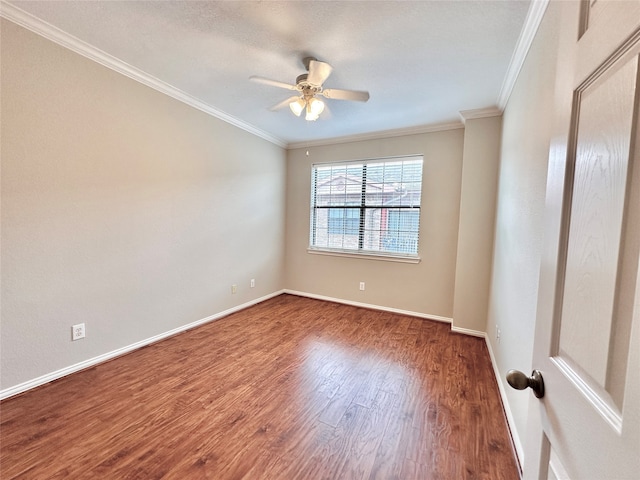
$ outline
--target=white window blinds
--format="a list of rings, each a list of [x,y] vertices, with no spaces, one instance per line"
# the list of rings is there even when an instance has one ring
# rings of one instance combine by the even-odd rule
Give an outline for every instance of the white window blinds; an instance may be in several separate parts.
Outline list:
[[[310,249],[325,250],[350,253],[379,254],[394,256],[418,256],[418,248],[423,158],[419,156],[411,156],[342,163],[316,164],[312,166],[310,227]]]

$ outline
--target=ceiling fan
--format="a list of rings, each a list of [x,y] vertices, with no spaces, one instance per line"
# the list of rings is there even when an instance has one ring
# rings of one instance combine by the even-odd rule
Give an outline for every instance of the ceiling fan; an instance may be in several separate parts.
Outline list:
[[[369,92],[361,91],[334,89],[324,89],[322,85],[332,72],[332,67],[327,63],[319,61],[312,57],[304,57],[303,63],[307,72],[298,76],[294,85],[258,76],[250,76],[250,80],[255,82],[299,92],[297,94],[287,99],[270,108],[270,110],[277,110],[288,106],[295,115],[299,116],[305,110],[305,118],[308,122],[317,120],[325,108],[324,102],[316,96],[320,95],[329,99],[366,102],[369,98]]]

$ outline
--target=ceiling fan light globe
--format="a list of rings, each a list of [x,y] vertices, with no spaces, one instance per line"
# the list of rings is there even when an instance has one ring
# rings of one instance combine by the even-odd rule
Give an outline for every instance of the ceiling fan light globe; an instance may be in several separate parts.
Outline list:
[[[309,104],[309,108],[313,115],[315,115],[316,119],[324,110],[325,106],[324,102],[319,99],[315,98],[314,98],[310,100]]]
[[[290,103],[289,106],[291,110],[296,116],[300,116],[305,107],[305,102],[300,98]]]
[[[308,111],[305,117],[305,120],[309,121],[313,121],[317,120],[319,116],[309,112]]]
[[[307,101],[306,107],[306,111],[305,120],[310,121],[314,121],[318,119],[320,113],[324,107],[323,103],[321,107],[314,103],[318,99],[312,98]]]

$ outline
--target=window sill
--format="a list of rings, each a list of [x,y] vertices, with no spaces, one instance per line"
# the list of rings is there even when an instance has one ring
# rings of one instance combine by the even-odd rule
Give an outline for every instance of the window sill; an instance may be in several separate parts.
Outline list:
[[[309,254],[335,256],[351,258],[385,261],[414,264],[419,264],[422,258],[415,256],[394,255],[383,253],[378,254],[372,253],[359,253],[351,251],[347,251],[334,249],[330,249],[308,248],[307,251]]]

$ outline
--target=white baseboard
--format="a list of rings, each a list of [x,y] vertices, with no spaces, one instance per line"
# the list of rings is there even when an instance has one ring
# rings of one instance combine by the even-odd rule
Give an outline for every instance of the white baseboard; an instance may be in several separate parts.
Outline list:
[[[327,301],[365,308],[412,316],[448,323],[452,322],[451,318],[417,312],[410,311],[388,307],[352,301],[332,297],[285,289],[283,293],[315,299]]]
[[[78,363],[55,371],[0,391],[0,400],[5,399],[18,394],[53,381],[68,375],[96,365],[146,346],[204,324],[224,317],[284,293],[283,289],[281,290],[215,314],[154,336]]]
[[[516,429],[515,428],[515,422],[507,397],[504,385],[501,379],[502,376],[498,368],[496,360],[487,333],[484,336],[490,357],[500,394],[508,425],[515,450],[520,470],[522,473],[522,467],[524,459],[524,450],[520,438]]]
[[[284,289],[273,293],[168,331],[126,346],[55,371],[0,391],[0,400],[5,399],[71,374],[91,367],[180,333],[207,323],[224,317],[284,293],[321,300],[394,313],[408,315],[452,324],[451,318],[411,311],[352,301],[297,291]],[[520,458],[522,449],[517,435],[511,426],[514,422],[506,400],[506,396],[501,383],[490,343],[487,341],[489,351],[494,371],[498,380],[498,384],[517,452]],[[452,327],[452,331],[464,334],[486,338],[486,333],[458,327]]]
[[[459,327],[452,325],[451,327],[451,331],[463,334],[478,337],[483,338],[487,337],[485,332]]]
[[[408,315],[452,324],[451,318],[358,302],[286,289],[275,292],[207,317],[140,341],[58,370],[0,391],[0,401],[71,374],[91,367],[185,331],[224,317],[284,293],[299,296],[388,312]],[[523,448],[517,432],[514,427],[514,419],[508,403],[504,388],[491,345],[485,332],[451,326],[452,331],[463,334],[485,338],[504,409],[518,459],[521,466],[523,458]]]

